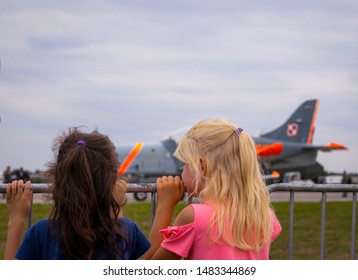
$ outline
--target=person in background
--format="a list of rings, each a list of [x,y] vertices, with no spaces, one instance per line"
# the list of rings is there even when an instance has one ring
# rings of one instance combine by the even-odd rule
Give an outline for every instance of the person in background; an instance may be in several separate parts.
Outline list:
[[[241,128],[223,119],[203,120],[193,126],[179,144],[175,152],[176,157],[184,163],[182,178],[169,176],[165,176],[157,179],[158,202],[154,222],[149,236],[152,246],[145,255],[145,259],[192,259],[197,260],[212,259],[269,259],[270,244],[278,236],[282,229],[271,207],[269,195],[260,168],[253,139]],[[199,197],[202,203],[188,205],[179,213],[174,222],[173,226],[170,225],[174,209],[183,194],[185,188],[191,197]]]
[[[6,201],[9,217],[7,238],[4,259],[109,259],[138,259],[146,252],[150,245],[147,239],[135,223],[127,218],[123,218],[121,213],[122,207],[125,203],[126,182],[122,180],[118,180],[117,175],[118,161],[114,145],[107,136],[96,132],[86,133],[74,128],[56,138],[53,147],[55,154],[55,160],[48,165],[49,171],[50,192],[53,199],[53,208],[48,219],[43,219],[39,221],[26,231],[24,238],[21,242],[22,233],[31,205],[31,181],[16,180],[6,186]]]
[[[23,180],[25,182],[29,180],[30,178],[29,174],[22,168],[24,167],[20,167],[20,168],[17,173],[17,180]]]
[[[11,167],[9,164],[4,171],[3,174],[3,183],[10,183],[11,181]],[[5,193],[2,194],[3,198],[5,198]]]
[[[352,182],[352,180],[350,174],[348,174],[346,170],[344,170],[342,180],[342,184],[351,184]],[[343,192],[342,195],[342,197],[347,197],[347,192]]]
[[[3,174],[3,183],[10,183],[11,181],[11,167],[9,164],[4,171]]]

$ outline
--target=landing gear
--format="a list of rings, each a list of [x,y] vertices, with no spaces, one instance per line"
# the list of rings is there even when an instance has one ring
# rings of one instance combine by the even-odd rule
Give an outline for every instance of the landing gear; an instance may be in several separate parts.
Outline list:
[[[138,193],[134,193],[134,196],[136,200],[141,201],[142,201],[146,200],[148,195],[146,194],[148,193],[142,192],[136,192]]]

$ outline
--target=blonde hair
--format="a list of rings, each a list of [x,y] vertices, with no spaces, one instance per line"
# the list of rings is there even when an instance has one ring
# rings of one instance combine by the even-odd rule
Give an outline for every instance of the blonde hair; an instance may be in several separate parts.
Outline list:
[[[177,158],[189,166],[195,177],[196,190],[199,183],[204,181],[205,186],[199,196],[203,202],[213,206],[214,213],[208,226],[208,234],[211,241],[217,244],[221,240],[230,245],[245,250],[252,250],[259,251],[264,245],[270,241],[272,229],[270,200],[259,164],[253,139],[246,133],[233,124],[223,119],[203,120],[193,126],[184,138],[180,142],[175,153]],[[205,157],[207,168],[205,176],[202,171],[202,165],[200,157]],[[213,236],[212,229],[215,222],[219,232]]]

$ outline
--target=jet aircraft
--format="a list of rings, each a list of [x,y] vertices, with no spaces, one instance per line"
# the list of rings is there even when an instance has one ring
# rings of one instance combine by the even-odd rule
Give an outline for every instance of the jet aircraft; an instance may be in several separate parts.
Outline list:
[[[300,171],[302,179],[315,179],[323,173],[323,168],[316,160],[318,151],[346,150],[345,146],[334,142],[324,145],[312,145],[315,126],[315,121],[319,102],[316,98],[312,100],[308,100],[301,104],[287,120],[279,127],[269,132],[253,138],[255,142],[257,154],[264,168],[269,173],[265,175],[267,179],[275,177],[277,173],[283,175],[283,173],[293,171]],[[134,145],[124,145],[117,148],[118,157],[121,164],[117,174],[127,177],[129,182],[146,183],[153,183],[157,177],[165,175],[180,175],[182,171],[183,167],[182,163],[172,155],[178,145],[174,139],[170,138],[165,140],[152,143],[147,143],[139,142]],[[271,172],[275,172],[275,175],[270,175]]]
[[[276,171],[282,174],[286,172],[300,171],[302,179],[317,179],[323,172],[323,167],[316,160],[318,151],[346,150],[346,147],[336,142],[331,142],[325,145],[313,145],[313,137],[315,129],[315,123],[319,102],[316,98],[312,100],[308,100],[301,104],[287,120],[286,122],[276,129],[269,132],[253,138],[256,144],[256,152],[269,171]]]

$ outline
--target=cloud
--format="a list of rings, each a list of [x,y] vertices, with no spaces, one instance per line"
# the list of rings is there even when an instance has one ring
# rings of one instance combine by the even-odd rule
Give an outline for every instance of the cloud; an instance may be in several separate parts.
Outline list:
[[[19,150],[20,155],[29,154],[26,159],[29,167],[40,166],[48,155],[48,145],[56,133],[70,126],[85,125],[91,130],[97,128],[113,137],[116,142],[145,141],[160,139],[181,127],[188,127],[198,120],[209,117],[225,117],[243,126],[253,134],[272,129],[283,122],[295,107],[306,99],[319,98],[320,102],[315,140],[322,142],[332,139],[332,131],[336,139],[353,148],[345,155],[353,167],[354,157],[358,156],[358,148],[354,141],[357,115],[357,58],[358,34],[357,4],[353,1],[266,1],[242,2],[227,0],[219,2],[212,1],[17,1],[4,1],[0,4],[1,62],[0,95],[1,133],[18,139],[2,138],[0,168],[13,160],[8,151]],[[342,169],[328,154],[323,159],[329,168]],[[29,137],[27,144],[20,145],[24,130]],[[28,151],[37,151],[38,157],[33,154]]]

